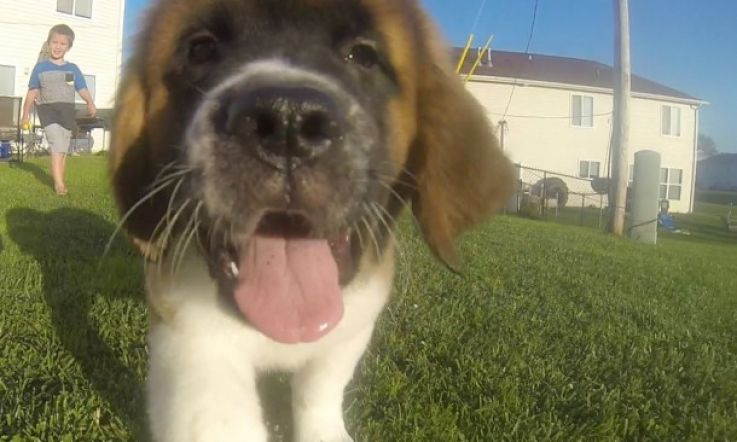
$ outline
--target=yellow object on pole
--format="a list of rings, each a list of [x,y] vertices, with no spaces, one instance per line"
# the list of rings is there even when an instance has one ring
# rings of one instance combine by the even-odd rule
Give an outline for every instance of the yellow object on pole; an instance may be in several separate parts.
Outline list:
[[[461,70],[466,58],[474,38],[474,34],[470,34],[456,68],[456,73],[460,73]]]
[[[489,49],[494,38],[493,34],[489,38],[486,43],[482,49],[479,53],[473,65],[466,76],[464,82],[468,81],[478,67],[481,61],[490,49]]]

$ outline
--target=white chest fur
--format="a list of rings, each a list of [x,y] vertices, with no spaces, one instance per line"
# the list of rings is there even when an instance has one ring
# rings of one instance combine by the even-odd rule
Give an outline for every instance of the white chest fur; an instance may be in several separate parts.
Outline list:
[[[393,258],[389,252],[382,263],[360,273],[344,290],[344,317],[334,330],[317,342],[289,345],[272,341],[247,324],[231,302],[219,295],[204,262],[195,251],[189,251],[177,272],[163,272],[155,264],[146,270],[147,287],[153,308],[164,306],[157,314],[164,318],[153,321],[149,335],[150,367],[147,388],[149,412],[154,439],[158,441],[267,441],[267,436],[256,391],[255,378],[259,371],[277,369],[295,372],[292,384],[296,441],[351,441],[344,427],[342,413],[343,391],[370,339],[375,321],[386,302],[391,288]]]

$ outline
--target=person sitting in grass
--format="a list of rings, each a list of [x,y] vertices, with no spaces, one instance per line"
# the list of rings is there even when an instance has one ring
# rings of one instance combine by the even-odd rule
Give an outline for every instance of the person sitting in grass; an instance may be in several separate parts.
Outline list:
[[[51,150],[51,169],[55,193],[66,196],[67,190],[64,178],[66,154],[68,153],[71,140],[71,134],[76,127],[75,114],[75,90],[86,103],[89,116],[95,118],[97,110],[82,73],[76,64],[65,61],[65,55],[72,47],[75,37],[73,30],[65,24],[60,24],[51,28],[48,34],[49,58],[36,64],[29,79],[29,89],[24,102],[22,118],[22,125],[28,127],[32,106],[36,103],[39,117]]]

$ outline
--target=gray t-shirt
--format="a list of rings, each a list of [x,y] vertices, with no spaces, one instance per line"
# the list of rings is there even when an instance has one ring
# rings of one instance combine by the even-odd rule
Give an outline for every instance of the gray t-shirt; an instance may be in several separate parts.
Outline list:
[[[29,89],[39,89],[40,93],[37,111],[43,127],[56,123],[70,130],[74,130],[76,126],[74,109],[75,93],[87,88],[85,79],[79,68],[73,63],[66,63],[59,65],[47,60],[36,64],[29,80]]]

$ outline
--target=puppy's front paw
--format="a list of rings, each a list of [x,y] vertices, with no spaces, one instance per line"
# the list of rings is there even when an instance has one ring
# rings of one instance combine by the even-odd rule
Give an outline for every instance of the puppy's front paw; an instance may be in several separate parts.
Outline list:
[[[308,434],[302,434],[297,436],[296,442],[354,442],[353,438],[343,429],[339,432],[334,432],[328,433],[325,431],[319,431],[311,432]]]
[[[347,433],[343,420],[342,415],[334,416],[328,416],[324,414],[307,412],[301,414],[296,420],[295,437],[295,442],[353,442],[353,438]]]
[[[226,416],[213,413],[204,413],[202,414],[188,414],[190,418],[184,418],[184,413],[181,420],[169,420],[164,426],[159,422],[152,422],[153,439],[157,442],[178,442],[182,441],[203,442],[266,442],[268,437],[266,429],[259,421],[247,419],[242,416]]]

